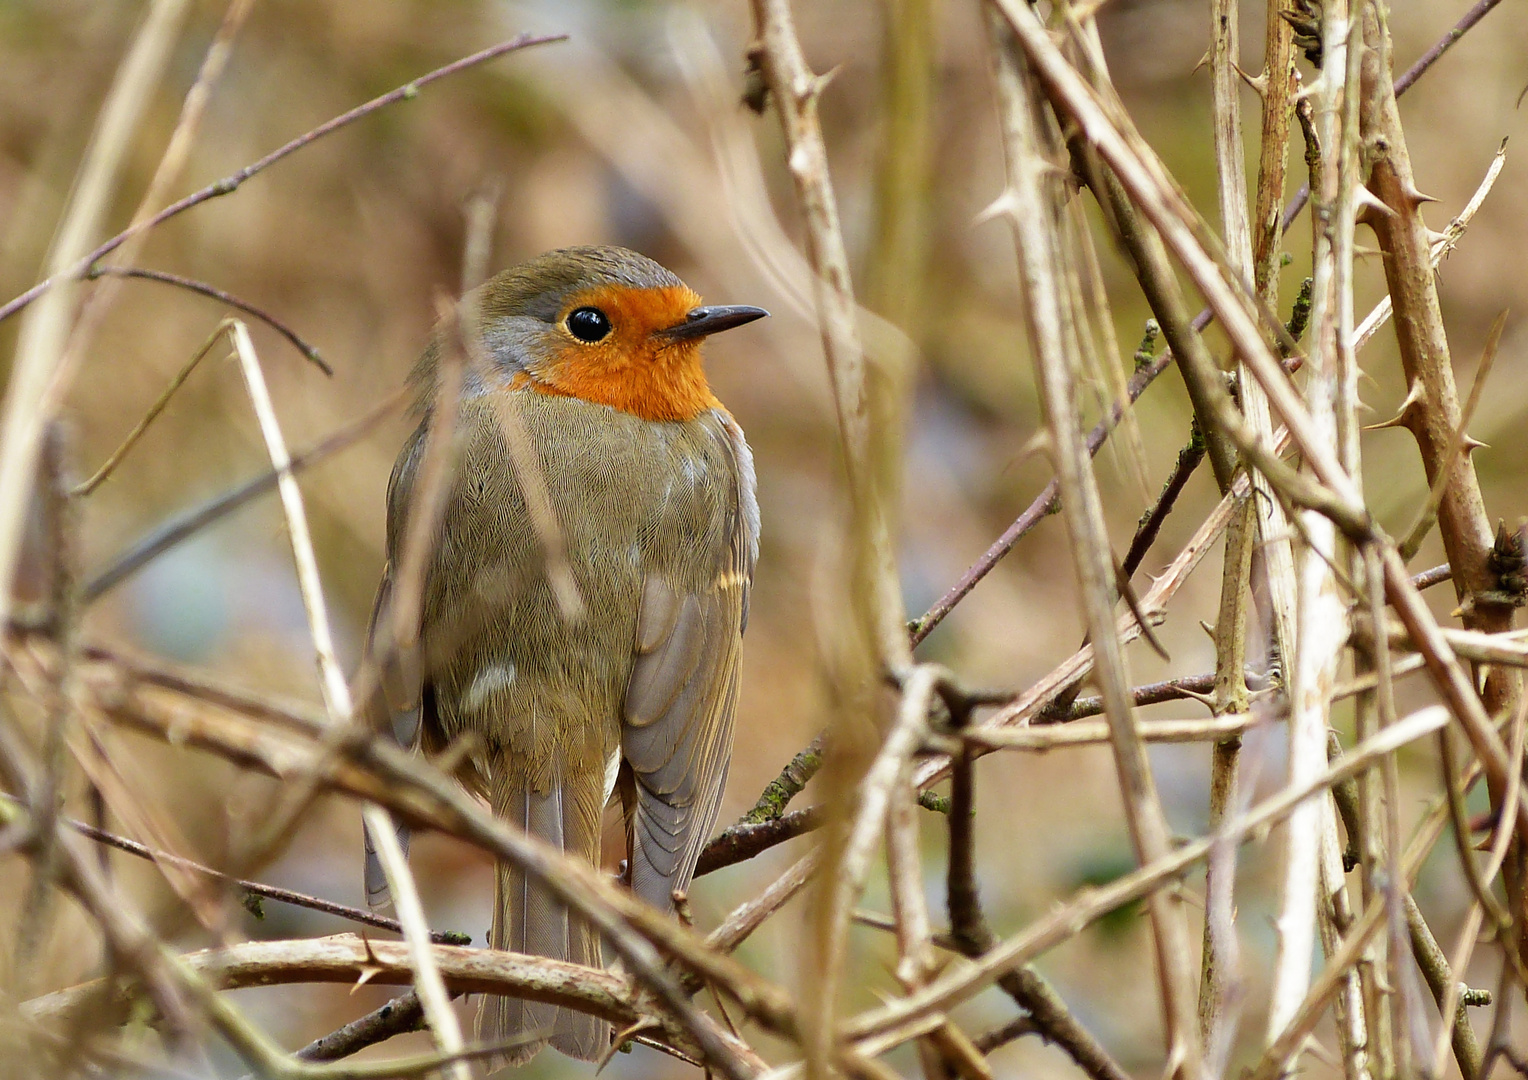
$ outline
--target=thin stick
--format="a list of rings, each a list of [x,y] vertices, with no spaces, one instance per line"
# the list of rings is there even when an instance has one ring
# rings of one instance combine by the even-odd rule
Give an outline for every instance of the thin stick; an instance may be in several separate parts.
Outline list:
[[[1050,140],[1040,108],[1038,81],[995,15],[990,16],[991,47],[995,60],[1008,183],[1000,204],[1013,225],[1034,356],[1062,498],[1062,507],[1084,602],[1097,679],[1105,701],[1119,783],[1136,858],[1144,866],[1167,852],[1169,832],[1131,709],[1124,658],[1114,619],[1114,566],[1097,485],[1079,429],[1076,407],[1076,358],[1067,353],[1063,310],[1066,303],[1063,235],[1048,179],[1054,168],[1047,159]],[[1148,899],[1168,1049],[1169,1070],[1193,1080],[1201,1075],[1202,1061],[1197,1029],[1194,1024],[1188,938],[1176,900],[1155,891]]]
[[[1448,710],[1436,705],[1413,714],[1360,743],[1329,766],[1319,777],[1301,787],[1288,787],[1227,823],[1218,834],[1181,845],[1170,853],[1102,887],[1086,890],[1071,901],[1028,926],[1022,933],[1008,939],[968,967],[949,970],[921,992],[858,1015],[843,1026],[842,1036],[859,1040],[898,1027],[917,1017],[948,1009],[977,993],[999,975],[1070,937],[1095,918],[1157,890],[1203,858],[1215,843],[1239,842],[1287,818],[1293,808],[1400,748],[1440,729],[1449,721]]]
[[[1342,0],[1332,0],[1323,22],[1323,69],[1314,106],[1320,137],[1318,204],[1322,226],[1315,231],[1310,347],[1306,396],[1313,436],[1337,455],[1340,439],[1342,312],[1351,302],[1342,287],[1351,253],[1353,201],[1341,182],[1352,182],[1351,171],[1338,167],[1345,141],[1341,107],[1349,91],[1358,89],[1347,80],[1350,33],[1354,25]],[[1324,770],[1331,695],[1348,632],[1346,606],[1333,567],[1339,558],[1337,529],[1328,516],[1306,509],[1300,515],[1300,528],[1308,543],[1297,552],[1296,637],[1279,644],[1291,677],[1289,783],[1300,784]],[[1284,872],[1278,921],[1279,942],[1267,1021],[1267,1040],[1274,1041],[1302,1003],[1310,980],[1310,956],[1316,939],[1319,851],[1328,816],[1318,800],[1297,809],[1284,833]]]
[[[1500,871],[1513,841],[1513,831],[1507,824],[1514,815],[1515,806],[1521,797],[1522,781],[1520,770],[1514,769],[1509,776],[1497,830],[1483,876],[1487,887]],[[1473,902],[1459,935],[1450,967],[1454,973],[1466,972],[1479,933],[1485,908],[1478,899]],[[1432,1059],[1434,1075],[1440,1075],[1450,1046],[1452,1027],[1451,1020],[1458,1006],[1460,983],[1451,979],[1439,1007],[1444,1023],[1436,1041]],[[1525,732],[1528,728],[1528,701],[1520,701],[1512,726],[1511,761],[1522,761],[1524,749]],[[1513,943],[1509,936],[1503,945],[1510,949]]]
[[[95,473],[72,489],[71,497],[82,498],[92,494],[112,473],[127,454],[168,405],[173,396],[222,337],[230,331],[232,322],[225,319],[215,328],[202,345],[182,367],[122,442],[107,458]]]
[[[138,233],[149,230],[201,203],[236,191],[244,182],[298,150],[391,104],[415,98],[424,86],[520,49],[567,40],[567,34],[543,35],[522,34],[514,38],[452,62],[332,119],[283,145],[255,162],[181,199],[146,220],[115,236],[73,263],[66,263],[31,288],[0,307],[0,321],[4,321],[62,282],[84,277],[93,265]]]
[[[411,989],[365,1015],[324,1036],[314,1040],[297,1051],[294,1056],[305,1061],[328,1061],[341,1059],[397,1035],[420,1030],[424,1024],[424,1015],[417,992]]]
[[[727,829],[707,843],[698,859],[695,873],[697,877],[752,858],[762,852],[789,840],[820,828],[828,819],[827,806],[815,805],[789,812],[779,817],[755,823],[742,822]]]
[[[813,271],[814,297],[848,474],[854,521],[856,579],[851,592],[879,661],[894,671],[905,672],[911,665],[900,586],[894,573],[894,556],[877,447],[872,435],[873,394],[866,380],[865,358],[845,243],[818,115],[818,99],[828,80],[812,73],[797,36],[789,0],[751,0],[758,45],[753,56],[772,92],[787,149],[786,162],[802,212],[807,251]],[[877,432],[876,439],[889,446],[890,432]]]
[[[861,782],[855,815],[843,845],[836,874],[828,886],[824,954],[817,973],[824,1013],[834,1013],[835,991],[842,972],[849,922],[863,886],[876,845],[883,834],[893,787],[924,740],[933,693],[943,673],[934,665],[917,665],[904,683],[901,705],[895,723]]]
[[[350,725],[352,710],[349,688],[338,664],[317,565],[301,494],[290,468],[290,458],[247,326],[235,320],[232,327],[234,344],[274,470],[279,473],[278,488],[289,531],[299,583],[320,672],[322,689],[331,725],[340,730]],[[391,887],[415,972],[416,985],[439,1049],[448,1054],[459,1054],[463,1046],[461,1031],[430,948],[429,930],[390,815],[378,806],[367,806],[363,811]],[[465,1062],[458,1061],[452,1071],[460,1080],[471,1080]]]
[[[371,912],[318,897],[254,881],[237,878],[188,858],[152,848],[138,842],[75,819],[61,818],[61,823],[100,844],[146,860],[177,866],[239,889],[247,894],[320,912],[358,923],[402,934],[402,925],[397,921]],[[438,944],[467,944],[462,933],[446,931],[431,933],[431,941]],[[14,804],[17,800],[6,795],[0,795],[0,799]]]
[[[363,819],[385,873],[390,894],[403,927],[410,965],[415,975],[414,986],[439,1049],[447,1053],[459,1053],[464,1045],[463,1036],[432,949],[425,913],[391,816],[379,806],[369,805],[363,809]],[[452,1071],[457,1080],[473,1080],[465,1062],[459,1061]]]
[[[80,602],[89,604],[170,549],[254,499],[277,487],[283,473],[273,469],[161,525],[83,585]],[[292,457],[287,472],[294,475],[363,439],[407,404],[411,393],[406,387],[400,389],[317,445]]]
[[[0,431],[0,626],[8,621],[13,603],[12,590],[43,429],[50,415],[44,406],[65,355],[77,288],[60,289],[22,323],[4,406],[4,421]],[[154,0],[132,43],[103,106],[71,198],[47,261],[54,279],[76,265],[107,212],[122,161],[168,57],[187,7],[186,0]]]
[[[811,879],[821,862],[821,850],[817,849],[802,857],[755,897],[743,903],[726,917],[723,921],[706,939],[706,945],[723,953],[731,953],[770,916],[801,891]]]
[[[95,266],[87,273],[86,280],[93,280],[108,276],[151,281],[172,286],[210,298],[242,312],[264,323],[287,340],[301,353],[327,375],[333,376],[333,370],[315,348],[277,317],[245,300],[205,282],[160,270],[133,267]]]
[[[1101,744],[1109,741],[1109,725],[1105,722],[1074,721],[1066,724],[992,730],[980,729],[964,733],[961,737],[988,750],[1007,749],[1044,752],[1058,748]],[[1266,721],[1264,717],[1249,713],[1219,715],[1207,720],[1138,720],[1137,727],[1141,741],[1156,743],[1180,743],[1216,741],[1239,736]]]

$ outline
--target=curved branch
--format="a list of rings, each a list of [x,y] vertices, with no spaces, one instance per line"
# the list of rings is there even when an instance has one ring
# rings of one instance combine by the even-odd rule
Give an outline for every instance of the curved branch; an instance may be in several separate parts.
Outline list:
[[[330,377],[334,371],[313,346],[273,315],[237,297],[206,282],[159,270],[135,267],[95,266],[85,276],[88,281],[106,276],[144,280],[169,285],[213,299],[236,309],[264,323],[285,338],[307,358]]]
[[[59,282],[81,278],[99,261],[130,239],[199,204],[235,191],[248,179],[307,145],[388,105],[416,97],[420,88],[434,81],[523,48],[566,40],[566,34],[540,35],[522,34],[514,38],[448,64],[353,109],[288,142],[255,162],[177,201],[146,220],[109,239],[61,273],[50,276],[0,307],[0,323],[25,307]]]
[[[443,979],[452,992],[504,994],[563,1006],[626,1026],[642,1019],[670,1046],[689,1057],[702,1056],[692,1037],[667,1015],[644,1010],[632,979],[613,972],[505,951],[438,945],[432,947]],[[381,985],[409,985],[414,978],[406,943],[370,941],[352,933],[322,938],[250,942],[195,952],[181,958],[195,973],[215,978],[221,989],[305,983],[373,983]],[[40,1024],[66,1024],[79,1008],[98,1002],[107,988],[107,980],[94,980],[23,1003],[22,1016]],[[764,1064],[739,1041],[718,1030],[714,1034],[730,1043],[734,1052],[762,1070]]]

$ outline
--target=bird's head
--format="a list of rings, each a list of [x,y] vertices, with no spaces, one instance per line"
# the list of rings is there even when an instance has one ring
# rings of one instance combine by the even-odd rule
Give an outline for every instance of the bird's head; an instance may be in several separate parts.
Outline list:
[[[539,392],[581,398],[655,421],[683,421],[718,405],[705,379],[700,350],[706,336],[768,315],[756,306],[709,307],[675,275],[647,257],[619,247],[580,247],[555,250],[497,275],[475,294],[480,332],[491,370],[468,382],[469,391],[521,385]]]

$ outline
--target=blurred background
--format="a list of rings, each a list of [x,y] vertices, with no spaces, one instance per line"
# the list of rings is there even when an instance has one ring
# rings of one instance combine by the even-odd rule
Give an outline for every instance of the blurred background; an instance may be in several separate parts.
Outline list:
[[[227,174],[334,115],[442,64],[525,30],[571,35],[433,85],[154,231],[137,264],[202,279],[279,315],[335,367],[328,379],[267,326],[251,324],[291,445],[305,448],[395,391],[428,337],[436,294],[460,291],[468,204],[486,198],[496,207],[491,266],[501,268],[555,246],[616,242],[658,258],[712,302],[762,304],[774,318],[707,346],[713,387],[743,425],[756,454],[765,531],[745,655],[737,744],[722,820],[733,821],[836,710],[831,675],[843,590],[844,476],[777,120],[740,103],[750,24],[745,4],[596,0],[261,0],[242,31],[175,196]],[[903,328],[916,346],[903,453],[901,573],[909,616],[922,613],[1020,512],[1051,476],[1044,458],[1026,451],[1040,424],[1008,229],[977,217],[1002,188],[1002,167],[979,7],[973,2],[833,0],[797,5],[800,34],[814,70],[837,72],[821,103],[834,179],[861,299]],[[317,702],[316,674],[278,506],[268,497],[177,548],[101,599],[87,614],[89,637],[216,673],[241,685]],[[0,0],[0,300],[34,283],[102,99],[144,7],[116,0]],[[978,772],[980,883],[994,929],[1009,934],[1081,886],[1116,877],[1132,864],[1109,752],[1100,748],[988,756]],[[84,568],[96,570],[153,526],[268,467],[238,371],[221,360],[199,370],[82,516]],[[1474,191],[1502,138],[1519,134],[1528,68],[1528,14],[1504,3],[1410,92],[1401,108],[1431,227],[1441,229]],[[1063,525],[1046,518],[919,649],[976,684],[1022,689],[1074,650],[1083,632]],[[1112,72],[1138,125],[1212,224],[1216,221],[1205,0],[1115,0],[1099,16]],[[225,313],[219,304],[154,283],[127,281],[66,402],[76,471],[87,474],[110,452]],[[382,561],[384,484],[409,424],[401,417],[301,478],[345,663],[355,664]],[[1080,1017],[1139,1076],[1158,1076],[1164,1058],[1146,925],[1129,910],[1090,929],[1039,963]],[[1440,275],[1460,383],[1467,388],[1490,323],[1502,309],[1528,310],[1528,187],[1512,146],[1504,174]],[[157,814],[176,819],[193,856],[215,864],[268,808],[273,785],[213,759],[111,733],[112,754]],[[1528,419],[1527,323],[1513,314],[1473,434],[1490,445],[1475,455],[1492,512],[1514,524],[1528,509],[1520,426]],[[1149,487],[1143,491],[1123,454],[1107,449],[1096,459],[1119,551],[1189,434],[1187,398],[1170,370],[1139,402]],[[326,802],[261,879],[360,905],[360,827],[355,806]],[[194,7],[131,157],[109,231],[127,224],[224,10],[209,0]],[[433,924],[483,938],[492,880],[484,858],[440,837],[418,837],[413,857]],[[1242,1054],[1259,1039],[1279,869],[1278,834],[1244,849],[1238,889],[1246,990]],[[1171,665],[1136,645],[1129,656],[1136,682],[1211,670],[1219,553],[1190,579],[1161,630]],[[390,990],[317,986],[238,992],[238,1001],[294,1047],[379,1004]],[[1426,493],[1410,436],[1389,429],[1365,436],[1366,485],[1385,527],[1402,532]],[[1171,747],[1152,754],[1173,827],[1188,835],[1206,826],[1208,749]],[[802,841],[696,882],[696,921],[708,928],[805,849]],[[1446,842],[1418,885],[1418,899],[1447,947],[1468,899]],[[793,985],[802,941],[799,900],[744,946],[744,961]],[[1452,2],[1391,5],[1397,70],[1422,53],[1464,10]],[[99,957],[82,918],[67,914],[48,946],[49,990],[91,976]],[[1167,564],[1216,500],[1207,468],[1194,479],[1137,580]],[[1128,273],[1098,235],[1125,364],[1148,315]],[[1383,331],[1363,357],[1374,421],[1391,416],[1404,393],[1392,338]],[[259,938],[339,932],[339,921],[270,903],[241,930]],[[1027,1038],[993,1057],[1005,1075],[1077,1075],[1061,1052]],[[890,939],[856,928],[857,1004],[887,982]],[[1259,792],[1282,781],[1282,734],[1253,736],[1244,765]],[[930,902],[943,910],[943,819],[924,818]],[[609,1066],[616,1076],[685,1075],[687,1068],[640,1048]],[[171,910],[170,893],[149,869],[116,855],[114,865],[151,906]],[[8,925],[29,877],[15,856],[0,856],[0,925]],[[1404,759],[1415,812],[1438,785],[1431,747]],[[1289,233],[1283,315],[1310,259],[1304,221]],[[1243,4],[1243,68],[1261,66],[1264,4]],[[992,992],[963,1007],[973,1031],[1010,1018],[1012,1003]],[[588,1067],[546,1053],[533,1075],[588,1075]],[[1361,315],[1383,290],[1372,259],[1359,289]],[[192,1069],[237,1076],[237,1062],[219,1052]],[[1256,95],[1247,89],[1249,162],[1256,164]],[[1191,718],[1205,711],[1184,701],[1148,715]],[[15,319],[0,326],[0,358],[14,353]],[[1304,180],[1300,145],[1293,147],[1290,192]],[[1454,605],[1445,587],[1428,595],[1442,614]],[[884,888],[873,886],[864,906],[885,910]],[[1469,974],[1494,985],[1494,958]],[[1416,567],[1443,561],[1435,539]]]

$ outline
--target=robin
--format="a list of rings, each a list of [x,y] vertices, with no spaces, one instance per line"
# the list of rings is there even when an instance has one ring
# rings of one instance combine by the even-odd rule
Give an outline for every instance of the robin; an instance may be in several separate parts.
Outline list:
[[[382,687],[368,709],[404,742],[435,752],[466,738],[474,749],[459,773],[495,814],[570,855],[599,866],[602,812],[619,788],[626,820],[627,880],[638,896],[666,911],[688,883],[716,817],[730,762],[741,647],[758,547],[759,519],[752,454],[736,421],[709,389],[700,354],[705,337],[768,315],[756,306],[708,306],[674,274],[642,255],[615,246],[556,250],[498,275],[475,293],[483,360],[464,372],[443,514],[422,585],[417,644],[406,656],[389,649],[393,579],[426,445],[442,343],[439,333],[414,370],[421,422],[400,453],[388,485],[387,564],[374,607],[368,649],[383,665]],[[514,865],[497,864],[490,946],[599,967],[602,947],[597,931]],[[593,1061],[608,1050],[610,1027],[595,1017],[542,1003],[488,996],[478,1015],[478,1037],[487,1042],[542,1031],[546,1036],[506,1054],[505,1065],[528,1061],[546,1041],[566,1055]],[[510,406],[539,464],[582,611],[575,617],[560,600],[501,417]],[[386,903],[386,882],[368,844],[367,892],[373,903]]]

